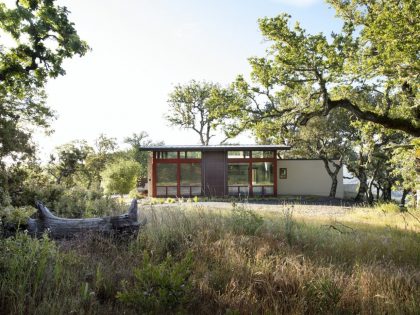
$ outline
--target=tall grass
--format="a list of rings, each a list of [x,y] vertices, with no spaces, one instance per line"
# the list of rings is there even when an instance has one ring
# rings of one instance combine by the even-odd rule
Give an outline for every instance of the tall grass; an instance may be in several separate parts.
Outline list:
[[[355,211],[338,219],[300,217],[290,209],[257,213],[245,208],[236,207],[232,210],[206,210],[192,203],[181,206],[159,207],[148,206],[141,209],[141,215],[148,217],[148,223],[135,239],[116,240],[95,236],[56,243],[45,238],[32,239],[23,234],[0,241],[0,291],[1,313],[9,314],[94,314],[115,313],[136,314],[140,312],[159,313],[230,313],[354,314],[416,314],[420,313],[420,229],[415,219],[403,218],[399,214],[365,211],[366,219],[360,218],[361,212]],[[394,224],[390,225],[388,216],[392,216]]]

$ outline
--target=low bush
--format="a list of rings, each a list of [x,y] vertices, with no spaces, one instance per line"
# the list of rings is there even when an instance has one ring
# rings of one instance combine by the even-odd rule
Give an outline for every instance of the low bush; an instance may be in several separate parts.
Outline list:
[[[0,298],[1,312],[4,314],[10,314],[47,313],[51,314],[60,312],[56,308],[71,310],[74,307],[72,298],[65,298],[68,292],[77,288],[78,284],[74,274],[72,272],[74,268],[69,268],[72,264],[77,263],[74,256],[59,252],[55,243],[50,240],[46,236],[40,239],[34,239],[23,233],[17,233],[15,237],[0,240]],[[49,302],[60,299],[60,304]]]
[[[177,262],[169,255],[162,262],[157,264],[152,262],[149,255],[145,253],[139,266],[134,269],[135,280],[131,283],[124,281],[123,284],[124,289],[117,294],[117,299],[124,304],[142,313],[151,313],[155,314],[172,313],[184,311],[187,304],[191,288],[191,284],[189,281],[192,269],[192,256],[190,252],[181,260]]]
[[[231,222],[232,228],[234,232],[240,234],[255,235],[264,223],[264,219],[254,211],[238,206],[232,207],[231,216]]]

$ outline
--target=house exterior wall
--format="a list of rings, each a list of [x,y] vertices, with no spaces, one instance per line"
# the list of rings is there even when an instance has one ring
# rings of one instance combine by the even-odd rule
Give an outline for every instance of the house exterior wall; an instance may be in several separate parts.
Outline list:
[[[278,180],[277,191],[278,195],[304,195],[329,196],[332,181],[326,170],[322,160],[277,160],[277,175]],[[343,187],[343,169],[340,169],[338,176],[338,183],[336,195],[336,198],[343,198],[344,194]],[[287,178],[281,178],[280,168],[287,168]]]
[[[214,152],[202,152],[202,185],[205,196],[225,196],[227,193],[227,157],[226,152],[220,151]]]

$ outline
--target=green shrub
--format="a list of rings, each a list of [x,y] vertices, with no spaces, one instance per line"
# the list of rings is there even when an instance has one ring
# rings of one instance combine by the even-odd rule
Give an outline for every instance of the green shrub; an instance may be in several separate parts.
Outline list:
[[[66,255],[59,255],[57,247],[54,242],[47,238],[46,236],[40,239],[34,239],[23,233],[17,233],[15,237],[0,240],[0,298],[1,312],[13,314],[27,314],[29,309],[31,313],[53,313],[53,310],[46,311],[51,307],[50,302],[55,299],[61,294],[61,298],[64,298],[62,290],[72,290],[70,283],[73,282],[74,274],[68,271],[68,260]],[[60,304],[64,308],[69,306],[70,301],[63,299]]]
[[[168,255],[165,260],[158,264],[152,262],[149,255],[145,254],[140,266],[134,269],[134,283],[130,284],[126,281],[123,282],[124,290],[117,293],[117,299],[121,302],[143,313],[165,313],[178,312],[184,310],[186,306],[191,288],[189,278],[191,274],[192,258],[191,253],[188,253],[181,261],[175,262],[172,256]]]
[[[137,184],[137,179],[140,172],[141,166],[139,163],[133,160],[119,159],[112,163],[107,165],[105,169],[101,174],[103,180],[101,184],[107,194],[121,194],[119,195],[128,194]]]
[[[258,230],[260,229],[264,222],[263,218],[255,212],[251,210],[236,206],[232,208],[231,216],[231,220],[232,228],[234,232],[240,234],[255,235]]]
[[[142,199],[146,197],[147,196],[143,193],[141,193],[136,189],[138,188],[136,188],[132,189],[129,193],[129,198],[132,199]]]
[[[401,211],[400,207],[396,204],[391,202],[387,203],[378,203],[375,207],[376,209],[385,213],[397,213],[401,212]]]
[[[58,215],[69,218],[93,217],[100,216],[107,216],[122,211],[126,211],[126,209],[121,209],[122,205],[119,204],[118,201],[108,196],[103,196],[102,191],[98,190],[90,190],[80,187],[73,187],[62,192],[62,194],[55,201],[46,201],[45,204]]]
[[[22,207],[16,207],[8,206],[6,207],[0,207],[0,217],[2,218],[3,222],[5,222],[17,225],[25,224],[31,215],[35,213],[36,209],[35,208],[30,206]]]

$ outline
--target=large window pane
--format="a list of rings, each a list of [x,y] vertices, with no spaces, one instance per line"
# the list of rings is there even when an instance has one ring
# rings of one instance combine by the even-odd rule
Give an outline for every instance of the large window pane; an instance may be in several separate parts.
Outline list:
[[[156,190],[157,192],[157,196],[165,196],[167,195],[166,188],[167,187],[157,187]]]
[[[199,151],[188,151],[184,152],[180,152],[180,157],[182,158],[197,159],[201,159],[201,152]]]
[[[201,186],[201,164],[199,163],[183,163],[180,165],[181,169],[181,186]]]
[[[177,152],[157,152],[157,158],[160,159],[176,159],[178,156]]]
[[[158,163],[156,168],[157,174],[157,178],[156,176],[157,182],[157,186],[176,186],[177,184],[177,164],[173,163],[168,164]]]
[[[169,196],[176,196],[177,194],[177,187],[171,186],[172,187],[167,187],[168,195]]]
[[[240,185],[247,185],[249,184],[248,163],[229,163],[228,166],[228,184],[229,186]]]
[[[229,186],[228,189],[228,194],[232,196],[236,196],[243,195],[241,196],[248,195],[249,195],[249,187],[247,186]]]
[[[274,156],[274,152],[272,151],[252,151],[252,157],[255,158],[273,158]]]
[[[250,158],[250,151],[228,151],[228,158]]]
[[[273,180],[273,163],[271,162],[260,162],[256,163],[252,163],[252,181],[253,185],[273,185],[274,181]]]

